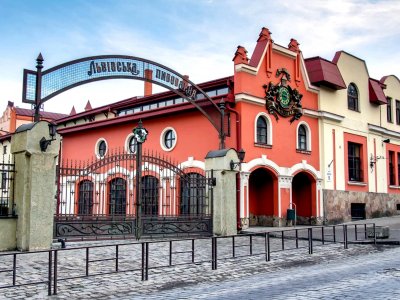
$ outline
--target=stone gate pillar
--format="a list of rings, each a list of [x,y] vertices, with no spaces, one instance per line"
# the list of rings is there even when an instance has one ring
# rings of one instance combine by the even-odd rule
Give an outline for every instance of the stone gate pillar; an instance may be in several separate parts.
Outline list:
[[[51,139],[49,131],[49,122],[44,121],[27,124],[19,126],[12,138],[11,145],[11,150],[14,155],[16,173],[15,176],[15,190],[14,195],[16,207],[16,212],[18,216],[17,225],[17,248],[24,251],[46,249],[51,247],[53,236],[53,221],[55,209],[56,181],[56,165],[60,147],[60,140],[58,136],[48,145],[46,150],[42,151],[40,145],[40,141],[43,137],[47,140]]]
[[[239,161],[237,153],[234,149],[223,149],[221,150],[211,151],[206,155],[205,166],[206,171],[213,170],[216,181],[216,185],[214,188],[213,211],[213,233],[216,235],[233,235],[237,234],[237,220],[236,197],[236,175],[237,171],[231,171],[230,164],[231,160],[235,162]]]

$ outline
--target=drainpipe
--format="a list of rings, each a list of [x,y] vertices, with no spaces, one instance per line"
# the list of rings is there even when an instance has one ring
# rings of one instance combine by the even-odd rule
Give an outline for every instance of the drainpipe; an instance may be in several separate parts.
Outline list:
[[[241,123],[241,117],[238,111],[234,109],[227,105],[226,107],[226,111],[233,112],[236,116],[236,149],[238,152],[240,148],[241,150],[241,131],[240,127]],[[237,214],[237,228],[239,232],[241,229],[240,214],[240,172],[236,174],[236,194]]]

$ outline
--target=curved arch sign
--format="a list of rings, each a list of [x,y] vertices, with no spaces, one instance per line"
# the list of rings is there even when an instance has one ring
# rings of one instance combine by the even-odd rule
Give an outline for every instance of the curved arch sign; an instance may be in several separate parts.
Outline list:
[[[210,122],[215,127],[218,132],[220,140],[220,148],[224,148],[224,135],[223,125],[224,111],[217,106],[208,96],[204,91],[184,76],[173,70],[167,67],[152,61],[138,57],[118,55],[93,56],[71,61],[46,70],[42,72],[43,64],[43,58],[40,53],[37,59],[36,71],[24,69],[23,84],[23,102],[35,105],[35,121],[39,121],[39,108],[42,103],[63,92],[72,88],[88,83],[101,80],[116,79],[132,79],[146,81],[154,83],[174,92],[194,105]]]

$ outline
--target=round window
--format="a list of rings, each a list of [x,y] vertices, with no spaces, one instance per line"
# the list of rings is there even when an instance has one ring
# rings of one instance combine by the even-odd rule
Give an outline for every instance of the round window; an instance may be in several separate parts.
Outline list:
[[[177,139],[178,139],[176,131],[171,127],[166,127],[162,132],[160,136],[160,142],[161,148],[165,151],[172,151],[175,147],[177,143]]]
[[[164,144],[167,149],[171,149],[175,145],[176,135],[175,137],[175,132],[172,130],[168,130],[165,132],[164,139]]]
[[[107,146],[105,141],[103,140],[101,140],[98,145],[98,154],[100,157],[104,157],[106,153],[107,149]]]

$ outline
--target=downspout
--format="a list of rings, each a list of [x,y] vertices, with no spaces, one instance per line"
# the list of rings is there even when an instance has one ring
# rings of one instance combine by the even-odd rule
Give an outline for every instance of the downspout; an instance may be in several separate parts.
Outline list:
[[[241,131],[240,127],[241,123],[241,117],[238,111],[232,108],[228,105],[226,107],[226,111],[234,113],[236,116],[236,149],[238,152],[241,148]],[[241,231],[242,227],[240,217],[240,172],[236,174],[236,195],[237,215],[237,231]]]

